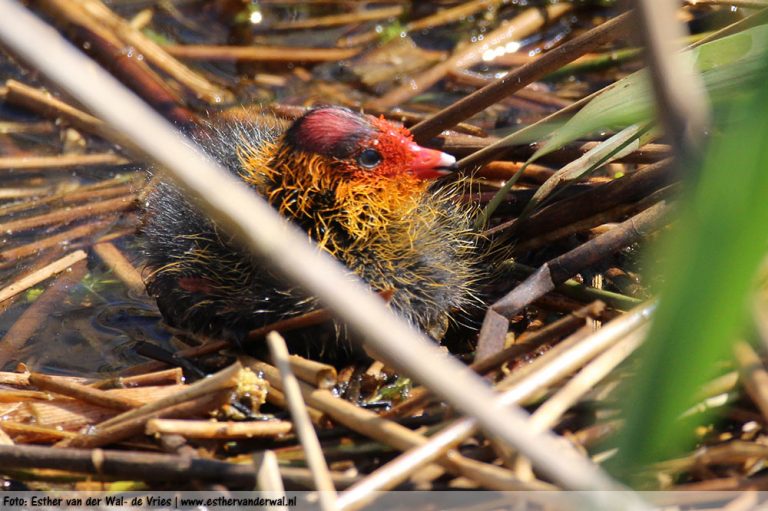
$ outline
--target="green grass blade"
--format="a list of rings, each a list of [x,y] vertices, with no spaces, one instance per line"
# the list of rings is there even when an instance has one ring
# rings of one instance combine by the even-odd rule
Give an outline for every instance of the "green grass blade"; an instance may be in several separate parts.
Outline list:
[[[742,97],[733,107],[728,117],[740,121],[730,123],[728,131],[713,138],[701,167],[698,181],[685,197],[682,217],[660,248],[665,286],[638,372],[629,385],[625,411],[626,425],[619,439],[619,453],[614,463],[615,472],[625,475],[632,474],[650,463],[678,455],[693,443],[693,429],[688,421],[680,420],[680,415],[694,403],[696,393],[708,379],[717,374],[717,362],[729,357],[732,342],[745,331],[756,272],[768,246],[768,121],[768,88],[762,87],[750,98]],[[760,78],[768,79],[768,69],[764,65]]]

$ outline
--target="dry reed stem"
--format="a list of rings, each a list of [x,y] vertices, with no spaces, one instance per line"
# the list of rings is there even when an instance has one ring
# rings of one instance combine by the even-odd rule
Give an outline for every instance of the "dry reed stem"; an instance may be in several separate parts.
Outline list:
[[[332,511],[338,509],[336,489],[330,476],[327,464],[320,444],[306,408],[299,383],[292,371],[288,350],[284,340],[278,333],[273,331],[267,335],[267,341],[272,359],[280,374],[282,389],[285,395],[296,433],[300,440],[308,466],[313,474],[315,489],[319,491],[320,506],[323,511]]]
[[[550,244],[565,237],[603,225],[621,221],[628,216],[634,216],[660,202],[671,195],[678,186],[670,186],[651,194],[637,202],[619,205],[604,211],[562,227],[525,240],[514,246],[514,254],[524,254]]]
[[[33,255],[49,248],[63,245],[79,238],[83,238],[105,229],[115,221],[115,217],[107,217],[106,219],[78,226],[74,228],[49,237],[39,239],[32,243],[9,249],[0,252],[0,262],[7,263],[15,263],[20,259]]]
[[[266,398],[269,403],[286,410],[288,406],[284,393],[280,390],[273,387],[270,387]],[[306,408],[312,422],[317,426],[321,426],[325,421],[325,415],[317,409],[307,406]]]
[[[102,24],[106,27],[127,45],[133,46],[150,62],[194,93],[198,99],[204,100],[210,104],[219,104],[223,102],[230,102],[234,100],[234,94],[212,83],[204,77],[186,66],[171,56],[159,45],[147,37],[140,31],[134,28],[125,20],[117,15],[99,0],[76,0],[80,7],[93,18],[96,23]]]
[[[743,341],[739,341],[733,348],[734,354],[739,367],[739,373],[747,392],[757,406],[764,418],[768,419],[768,372],[759,356],[750,345]]]
[[[503,2],[500,0],[471,0],[450,8],[440,9],[434,14],[407,23],[404,28],[404,32],[410,32],[418,30],[424,30],[450,23],[459,21],[482,9],[495,7]],[[365,44],[376,40],[380,38],[381,34],[375,30],[359,34],[350,36],[341,40],[339,44],[345,46],[351,46],[359,44]]]
[[[688,32],[687,27],[676,17],[678,5],[661,0],[637,0],[634,16],[644,45],[644,56],[650,75],[654,93],[657,116],[663,128],[664,133],[680,160],[679,165],[687,165],[702,148],[705,136],[710,127],[711,117],[709,98],[702,78],[694,65],[694,57],[688,53],[682,52],[683,46],[679,41],[683,41]]]
[[[288,421],[273,420],[265,421],[241,422],[228,421],[224,422],[208,420],[151,419],[147,422],[145,431],[147,435],[164,434],[177,434],[189,438],[222,439],[236,439],[279,436],[291,432],[292,424]]]
[[[267,450],[254,455],[254,462],[256,473],[256,488],[263,492],[275,492],[278,499],[284,492],[284,488],[277,457],[273,450]],[[281,507],[282,511],[286,511],[284,507]]]
[[[375,413],[358,407],[348,401],[335,397],[329,390],[315,389],[301,382],[300,387],[304,400],[310,406],[324,413],[336,422],[377,441],[403,451],[419,446],[427,442],[425,437],[405,427],[381,417]],[[517,481],[510,471],[496,466],[476,461],[465,457],[454,451],[450,451],[440,463],[449,471],[468,478],[485,488],[508,491],[542,489],[541,486],[524,484]],[[272,388],[280,388],[281,383],[278,371],[272,366],[249,357],[241,357],[245,364],[255,370],[261,371]]]
[[[531,351],[548,342],[554,343],[556,338],[571,333],[584,324],[588,318],[598,318],[605,311],[606,305],[600,301],[595,301],[534,332],[520,337],[515,344],[484,358],[477,358],[469,367],[479,374],[486,374],[508,361]],[[381,415],[389,418],[400,417],[419,407],[424,406],[432,399],[432,395],[423,387],[419,387],[413,391],[410,398],[394,407]]]
[[[113,199],[92,202],[81,206],[61,208],[48,213],[11,221],[0,224],[0,231],[15,233],[29,230],[40,227],[56,224],[65,224],[90,217],[127,210],[135,207],[135,195],[126,195]]]
[[[361,10],[357,12],[324,16],[291,21],[274,23],[270,28],[277,30],[287,30],[312,29],[353,24],[371,21],[381,20],[400,16],[403,12],[403,6],[393,6],[389,7],[366,10]]]
[[[135,191],[136,187],[132,184],[124,184],[125,178],[121,177],[100,182],[93,185],[81,186],[71,190],[53,193],[47,196],[25,201],[18,203],[0,206],[0,215],[4,216],[13,213],[35,209],[41,206],[58,202],[62,203],[83,202],[94,199],[101,199],[128,194]],[[101,186],[104,185],[111,185],[115,183],[120,183],[115,186]]]
[[[175,394],[119,415],[98,425],[98,428],[106,428],[131,419],[140,416],[168,407],[212,393],[225,389],[233,387],[237,384],[237,379],[242,367],[241,363],[237,362],[230,366],[206,378],[189,385],[183,390]]]
[[[416,140],[423,142],[429,139],[455,124],[466,119],[503,99],[543,76],[557,69],[597,47],[615,38],[628,27],[632,15],[625,13],[607,21],[587,32],[546,53],[532,62],[517,68],[479,90],[459,100],[428,119],[416,125],[411,130]]]
[[[44,426],[35,424],[15,422],[10,420],[3,420],[0,424],[0,428],[8,438],[12,440],[12,443],[41,442],[45,442],[58,441],[62,439],[68,439],[76,437],[77,433],[65,430],[56,425]]]
[[[221,61],[256,62],[331,62],[349,59],[358,54],[360,50],[356,48],[340,49],[286,47],[266,46],[226,46],[204,45],[166,45],[162,48],[172,56],[183,59],[198,60]]]
[[[118,477],[122,480],[133,480],[185,483],[195,480],[220,482],[236,488],[252,489],[255,476],[253,466],[206,459],[191,459],[187,456],[137,452],[129,452],[94,449],[54,449],[38,446],[0,446],[0,465],[6,468],[14,469],[25,468],[65,470],[105,477]]]
[[[508,41],[521,39],[535,32],[545,23],[556,19],[570,11],[573,6],[563,3],[549,5],[542,9],[536,8],[528,8],[513,19],[502,23],[499,27],[484,37],[481,41],[471,44],[464,49],[458,51],[447,60],[436,65],[379,98],[369,102],[366,107],[384,110],[403,104],[418,94],[424,91],[445,77],[450,70],[468,68],[482,61],[482,57],[485,52]]]
[[[110,378],[96,381],[91,384],[95,388],[130,388],[148,386],[181,384],[184,380],[182,368],[178,367],[133,376]]]
[[[490,433],[505,440],[535,460],[538,469],[567,488],[615,489],[618,485],[604,473],[580,456],[553,450],[555,439],[552,435],[530,435],[526,432],[524,412],[514,408],[498,408],[489,389],[457,361],[441,357],[433,345],[386,309],[382,300],[368,292],[362,284],[349,276],[338,263],[310,246],[304,233],[292,227],[241,182],[188,145],[164,120],[102,70],[96,68],[52,29],[16,3],[0,3],[0,37],[7,46],[31,63],[115,128],[129,137],[134,146],[140,147],[175,178],[180,185],[201,199],[201,207],[226,229],[241,239],[291,281],[297,282],[331,308],[353,329],[359,331],[372,349],[386,356],[384,361],[421,381],[464,413],[477,418]],[[593,500],[593,504],[606,508],[621,506],[633,509],[648,509],[635,494],[603,492],[604,501]],[[91,69],[87,80],[71,70],[84,67]],[[34,42],[46,39],[44,50]]]
[[[0,371],[0,385],[29,386],[29,372],[12,372]]]
[[[87,255],[83,250],[77,250],[61,258],[1,289],[0,290],[0,302],[4,301],[46,280],[56,274],[66,270],[78,262],[86,259]]]
[[[136,296],[146,296],[146,289],[140,273],[114,244],[105,242],[93,244],[93,250],[105,264],[126,286],[131,293]]]
[[[33,390],[0,389],[0,403],[9,404],[13,404],[26,401],[50,401],[55,399],[54,395],[48,392],[35,390]]]
[[[142,434],[148,421],[154,418],[168,418],[195,417],[202,416],[218,408],[228,400],[229,394],[228,390],[217,389],[206,395],[190,399],[180,403],[163,407],[153,407],[154,403],[144,406],[153,409],[145,413],[136,415],[104,427],[98,424],[94,430],[57,443],[53,446],[59,448],[70,447],[93,448],[115,443],[130,437]],[[167,401],[174,401],[172,398]]]
[[[124,222],[129,225],[133,225],[134,226],[118,230],[105,234],[97,239],[96,242],[111,242],[128,235],[136,234],[137,224],[137,220],[135,215],[128,214],[130,215],[126,215],[127,220]],[[85,245],[82,242],[78,245]]]
[[[329,389],[335,386],[337,382],[337,374],[336,370],[333,366],[312,360],[307,359],[297,355],[290,355],[289,358],[291,369],[296,376],[303,381],[322,389]]]
[[[70,379],[37,373],[29,373],[29,383],[34,386],[40,389],[53,392],[79,400],[88,403],[103,407],[122,411],[140,407],[143,403],[137,400],[118,396],[70,380]]]
[[[18,105],[23,106],[35,112],[50,118],[61,118],[69,124],[88,133],[100,136],[104,138],[109,138],[108,131],[105,124],[97,118],[54,97],[49,93],[29,86],[14,80],[8,80],[6,84],[7,90],[6,101]]]
[[[115,410],[94,405],[78,400],[48,392],[28,391],[15,391],[17,396],[15,401],[0,402],[0,414],[7,420],[19,423],[32,423],[36,425],[68,431],[76,432],[105,420],[115,415]],[[131,389],[115,389],[104,392],[118,398],[138,401],[143,404],[171,395],[183,386],[164,386],[162,387],[146,387]],[[13,396],[10,391],[6,391],[9,398]]]
[[[69,171],[72,167],[80,167],[110,165],[123,165],[129,163],[129,160],[112,153],[97,153],[93,154],[65,154],[54,156],[40,156],[0,157],[0,170],[12,170],[16,171],[29,170],[65,170]]]
[[[762,9],[768,7],[768,2],[760,0],[685,0],[685,3],[691,6],[704,5],[716,5],[737,7],[755,9]]]
[[[0,134],[51,134],[55,132],[57,128],[51,121],[27,122],[0,121]]]
[[[0,190],[0,200],[17,199],[36,197],[52,192],[52,187],[48,186],[42,186],[40,187],[26,187],[20,188],[5,187]]]
[[[96,21],[76,3],[70,0],[36,0],[36,7],[43,9],[74,36],[78,45],[88,47],[88,51],[114,74],[128,84],[159,111],[164,113],[167,118],[173,120],[179,126],[188,126],[197,120],[189,110],[182,106],[182,101],[175,89],[158,75],[144,60],[129,52],[124,51],[125,45],[108,29]],[[125,147],[132,147],[129,140],[123,139],[119,144]],[[120,138],[113,133],[108,135],[114,142]]]
[[[550,398],[541,405],[531,416],[531,427],[542,430],[554,427],[566,411],[575,404],[598,383],[607,376],[639,347],[644,342],[647,332],[642,329],[631,333],[591,361]],[[527,459],[519,457],[514,472],[523,480],[528,480],[534,477],[532,467]],[[502,445],[502,449],[506,450]]]
[[[655,305],[644,305],[608,323],[598,331],[587,337],[573,336],[559,344],[497,385],[497,389],[504,391],[496,398],[503,404],[518,403],[570,375],[573,371],[617,342],[646,324]],[[388,474],[393,477],[395,473],[405,473],[418,469],[434,459],[446,446],[457,445],[477,431],[475,419],[467,417],[455,421],[434,435],[427,441],[406,451],[396,458],[379,468],[366,483],[359,483],[358,490],[348,497],[344,494],[339,498],[346,508],[353,509],[375,497],[374,491],[390,488],[388,479],[375,474]]]

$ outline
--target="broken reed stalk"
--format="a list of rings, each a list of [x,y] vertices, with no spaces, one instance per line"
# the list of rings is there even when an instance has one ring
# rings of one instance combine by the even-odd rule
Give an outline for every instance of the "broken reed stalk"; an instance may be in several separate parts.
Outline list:
[[[513,254],[523,254],[550,244],[565,237],[603,225],[616,222],[628,216],[634,216],[647,209],[653,205],[672,196],[679,187],[672,185],[652,193],[639,201],[634,203],[623,204],[567,225],[549,232],[545,232],[540,235],[521,242],[514,246]]]
[[[442,357],[433,344],[387,310],[381,298],[373,296],[362,283],[350,278],[338,262],[308,245],[305,234],[292,227],[244,184],[189,145],[168,123],[101,69],[96,68],[56,32],[17,3],[0,2],[0,37],[11,50],[16,52],[120,132],[167,170],[177,183],[200,199],[200,207],[225,229],[244,241],[246,245],[269,261],[278,272],[319,298],[353,329],[359,332],[373,350],[384,355],[385,361],[427,385],[464,413],[477,418],[487,431],[518,448],[534,461],[538,469],[567,488],[616,489],[618,484],[590,462],[561,445],[552,434],[529,435],[525,429],[525,413],[515,408],[499,408],[495,406],[492,393],[480,379],[454,360]],[[634,509],[648,509],[647,504],[630,492],[604,492],[600,500],[593,496],[592,503],[602,508],[628,507]],[[87,78],[72,70],[90,68]],[[41,40],[48,42],[44,49],[36,43]]]
[[[235,386],[239,373],[242,369],[241,364],[237,362],[207,378],[198,381],[188,386],[184,390],[166,398],[150,403],[140,408],[135,409],[119,415],[98,425],[97,428],[105,428],[121,422],[171,406],[204,396],[209,393]]]
[[[497,385],[497,389],[502,390],[496,399],[507,404],[518,403],[570,375],[573,371],[646,324],[656,304],[646,304],[608,323],[599,330],[588,336],[564,341],[550,350]],[[339,500],[344,509],[356,509],[376,498],[375,492],[392,488],[395,475],[410,473],[431,462],[449,446],[457,445],[468,438],[477,431],[476,423],[472,417],[466,417],[453,422],[434,435],[426,442],[407,451],[381,467],[341,495]]]
[[[274,437],[286,434],[292,431],[292,424],[288,421],[275,420],[243,422],[225,421],[165,419],[157,419],[147,420],[145,433],[149,435],[164,434],[177,434],[187,438],[218,439],[235,439],[269,437]]]
[[[607,21],[585,33],[545,53],[534,61],[510,71],[503,77],[475,92],[455,102],[426,120],[411,128],[412,133],[417,141],[424,142],[437,135],[441,132],[483,110],[538,79],[607,42],[617,38],[625,32],[631,20],[631,13],[624,13]]]
[[[228,400],[228,393],[218,389],[204,395],[188,399],[181,403],[157,408],[150,411],[133,416],[107,426],[102,426],[98,424],[94,430],[57,443],[53,447],[70,447],[93,448],[115,443],[140,434],[144,432],[148,421],[154,418],[172,418],[204,415],[218,408]],[[128,414],[142,408],[137,408],[122,415]],[[155,403],[150,403],[147,407],[151,407]]]
[[[662,202],[655,205],[623,222],[607,232],[598,236],[568,252],[549,261],[543,265],[531,276],[491,306],[494,311],[508,318],[512,316],[534,300],[552,290],[583,269],[650,234],[663,226],[672,210],[671,206]]]
[[[337,382],[337,371],[333,366],[312,360],[307,359],[297,355],[290,355],[289,358],[291,369],[296,376],[303,381],[322,389],[329,389],[335,386]]]
[[[271,387],[268,392],[266,398],[269,403],[282,409],[287,410],[288,408],[288,404],[284,393],[280,390],[274,387]],[[324,414],[318,410],[309,406],[305,406],[307,411],[313,424],[319,426],[327,422]]]
[[[620,205],[639,202],[673,182],[669,170],[670,160],[664,160],[655,164],[644,167],[626,176],[601,185],[585,192],[563,199],[536,212],[522,222],[515,220],[502,223],[486,231],[486,235],[497,235],[503,231],[507,231],[506,235],[522,239],[532,239],[542,233],[553,231],[565,225],[588,218]]]
[[[58,22],[65,26],[65,30],[73,34],[75,40],[81,45],[87,47],[90,54],[108,68],[125,83],[129,84],[143,98],[179,126],[188,126],[194,124],[196,120],[195,115],[183,106],[178,96],[145,61],[135,58],[132,54],[122,51],[125,45],[102,23],[96,21],[77,4],[70,0],[38,0],[36,4],[49,14]],[[110,134],[109,139],[115,138]]]
[[[183,381],[183,373],[180,367],[174,367],[174,368],[157,371],[134,376],[108,378],[95,381],[91,384],[94,388],[106,389],[111,388],[127,388],[147,386],[168,385],[181,384]]]
[[[62,118],[67,123],[85,132],[105,138],[109,138],[109,134],[105,123],[97,118],[54,97],[49,93],[14,80],[7,80],[6,84],[7,90],[6,101],[29,109],[52,119]]]
[[[361,408],[349,402],[334,396],[330,391],[313,388],[306,384],[299,384],[305,402],[310,406],[324,413],[336,422],[377,441],[403,451],[421,445],[427,441],[423,436],[392,421],[387,420],[370,411]],[[517,481],[510,471],[490,464],[479,462],[465,457],[452,450],[440,462],[448,471],[468,478],[485,488],[507,491],[543,489],[541,485],[524,484]],[[281,383],[278,372],[273,366],[248,357],[241,357],[245,365],[263,373],[264,377],[273,388],[280,388]]]
[[[117,396],[98,389],[59,377],[37,373],[29,373],[29,383],[37,388],[54,392],[80,400],[84,402],[107,408],[124,411],[140,407],[142,402],[128,398]]]
[[[110,270],[122,281],[130,292],[136,296],[146,296],[146,288],[140,273],[114,244],[107,242],[93,244],[93,250]]]
[[[531,426],[542,430],[554,427],[566,411],[577,403],[585,395],[641,346],[647,335],[647,329],[641,328],[631,333],[599,355],[582,369],[551,397],[538,407],[531,417]],[[534,477],[531,465],[525,458],[519,457],[514,468],[516,474],[523,480],[530,479]],[[502,452],[507,450],[504,446],[499,446]],[[509,458],[508,453],[505,457]]]
[[[255,473],[252,465],[231,463],[202,458],[192,458],[185,456],[137,452],[112,451],[99,449],[78,449],[68,448],[52,449],[48,447],[26,445],[0,446],[0,465],[8,469],[28,468],[64,470],[81,473],[147,481],[187,483],[192,480],[198,480],[224,483],[235,488],[252,489]]]
[[[256,474],[256,488],[263,492],[271,492],[275,493],[278,499],[284,492],[284,487],[276,454],[271,450],[255,453],[253,457]],[[280,511],[286,511],[284,507]]]
[[[27,341],[50,316],[53,310],[62,303],[72,288],[80,282],[87,272],[86,255],[83,251],[76,251],[27,276],[34,277],[34,282],[59,272],[59,274],[55,281],[30,305],[23,312],[3,336],[0,342],[0,366],[5,366],[9,361],[14,359]]]
[[[133,193],[137,187],[131,184],[118,184],[120,185],[106,187],[84,186],[68,191],[55,193],[42,197],[17,203],[0,206],[0,215],[4,216],[11,214],[38,208],[44,205],[55,203],[67,204],[75,202],[79,202],[86,203],[91,200],[98,199],[112,198]],[[109,180],[113,182],[117,180]]]
[[[588,318],[599,318],[607,306],[599,300],[591,303],[524,337],[519,338],[515,344],[488,356],[476,355],[475,360],[469,367],[479,374],[484,375],[504,364],[547,343],[555,343],[557,338],[571,333],[584,324]],[[420,386],[421,391],[381,415],[385,418],[403,417],[411,411],[428,403],[433,397],[427,390]]]
[[[234,95],[229,91],[212,83],[203,76],[180,62],[167,53],[162,47],[146,36],[141,31],[134,28],[124,19],[116,14],[99,0],[75,0],[86,14],[93,18],[94,22],[102,24],[106,27],[125,44],[133,47],[142,54],[145,59],[160,69],[193,93],[195,97],[213,105],[235,101]]]
[[[409,80],[404,84],[388,92],[380,98],[368,102],[365,106],[377,109],[385,110],[405,103],[410,99],[427,89],[445,77],[450,70],[467,68],[482,61],[484,53],[511,40],[518,40],[532,34],[544,24],[555,20],[569,12],[572,8],[570,4],[561,3],[548,5],[542,8],[527,8],[511,20],[505,21],[497,28],[480,40],[453,54],[449,59],[438,64]]]
[[[4,288],[0,289],[0,302],[4,301],[42,282],[56,274],[66,270],[78,262],[86,259],[87,255],[83,250],[77,250],[51,263],[29,275],[9,285]]]
[[[127,210],[135,207],[135,195],[131,194],[108,200],[96,201],[79,206],[62,208],[48,213],[10,221],[0,224],[0,231],[15,233],[26,231],[40,227],[56,224],[65,224],[95,216]]]
[[[129,160],[112,153],[98,153],[94,154],[65,154],[54,156],[22,156],[10,157],[6,156],[0,157],[0,170],[12,170],[17,171],[27,170],[31,171],[46,170],[64,170],[69,171],[74,167],[103,166],[110,166],[123,165],[129,163]]]
[[[264,46],[226,46],[204,45],[166,45],[162,47],[166,52],[175,57],[192,60],[255,62],[284,62],[288,63],[303,62],[310,63],[339,61],[354,58],[361,50],[356,48],[343,49],[325,48],[307,48]]]
[[[323,511],[333,511],[337,509],[337,496],[335,487],[329,473],[328,467],[320,444],[306,408],[298,381],[292,371],[287,347],[284,340],[278,333],[273,331],[267,335],[267,341],[272,359],[280,374],[282,389],[286,397],[296,433],[299,438],[304,451],[306,461],[313,474],[315,489],[319,491],[320,506]]]

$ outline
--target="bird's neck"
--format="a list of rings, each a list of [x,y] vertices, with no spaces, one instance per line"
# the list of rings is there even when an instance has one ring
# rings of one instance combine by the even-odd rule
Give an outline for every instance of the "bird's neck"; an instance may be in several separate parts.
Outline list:
[[[386,243],[394,225],[408,220],[415,212],[429,184],[410,175],[388,176],[369,175],[356,177],[344,175],[344,171],[323,156],[287,150],[276,145],[267,145],[240,155],[246,181],[256,188],[280,213],[296,222],[308,232],[320,246],[333,253],[339,249],[362,248],[371,243]]]

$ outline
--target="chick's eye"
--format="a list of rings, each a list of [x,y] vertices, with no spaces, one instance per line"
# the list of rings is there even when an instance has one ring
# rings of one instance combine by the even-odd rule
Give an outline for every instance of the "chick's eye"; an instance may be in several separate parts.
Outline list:
[[[382,160],[381,154],[377,150],[368,148],[361,152],[357,159],[358,163],[362,166],[366,168],[371,169],[377,166]]]

